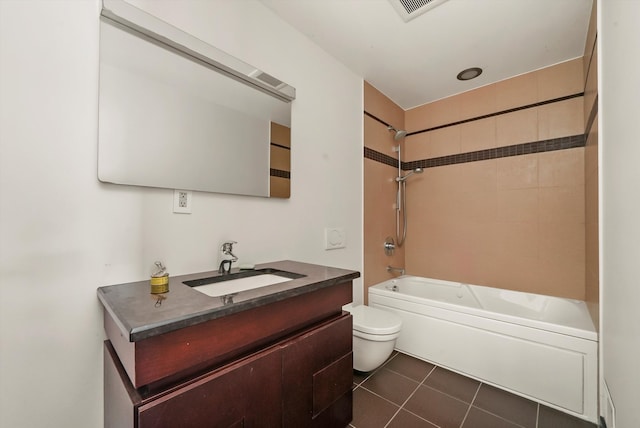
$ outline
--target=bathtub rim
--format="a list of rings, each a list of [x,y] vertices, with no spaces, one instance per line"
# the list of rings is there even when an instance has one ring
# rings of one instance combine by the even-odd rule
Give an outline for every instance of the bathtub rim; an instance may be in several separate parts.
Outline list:
[[[591,328],[587,329],[535,319],[495,312],[484,309],[455,304],[389,290],[385,286],[395,280],[415,279],[420,281],[431,282],[441,285],[466,285],[472,287],[486,288],[500,290],[499,288],[457,282],[412,275],[402,275],[373,285],[368,288],[368,293],[376,294],[410,302],[417,302],[426,305],[456,312],[462,312],[470,315],[492,319],[508,323],[575,337],[591,341],[598,342],[598,335],[587,307],[586,302],[579,300],[553,296],[541,295],[549,298],[581,303],[582,316],[589,321]],[[513,290],[509,290],[517,293],[534,294]]]

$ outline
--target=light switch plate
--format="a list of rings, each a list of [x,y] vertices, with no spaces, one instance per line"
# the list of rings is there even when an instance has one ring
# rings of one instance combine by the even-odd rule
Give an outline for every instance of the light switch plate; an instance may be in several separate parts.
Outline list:
[[[337,249],[346,247],[346,234],[343,228],[325,228],[325,249],[328,250]]]

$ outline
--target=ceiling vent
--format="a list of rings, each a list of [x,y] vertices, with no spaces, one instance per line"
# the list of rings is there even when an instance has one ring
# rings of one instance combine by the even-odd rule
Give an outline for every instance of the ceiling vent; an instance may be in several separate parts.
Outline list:
[[[449,0],[388,0],[403,20],[407,22],[442,4]]]
[[[279,89],[287,84],[285,84],[278,79],[260,70],[256,69],[251,73],[249,75],[274,88]]]

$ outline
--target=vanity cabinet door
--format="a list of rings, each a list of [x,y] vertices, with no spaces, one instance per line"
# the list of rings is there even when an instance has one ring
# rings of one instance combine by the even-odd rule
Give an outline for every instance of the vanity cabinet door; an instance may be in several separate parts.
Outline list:
[[[281,349],[274,347],[206,375],[177,389],[160,396],[138,407],[138,428],[224,428],[277,427],[281,426],[282,416]]]
[[[352,318],[350,314],[345,313],[338,318],[321,326],[301,335],[284,345],[282,358],[283,382],[283,427],[301,428],[306,427],[331,428],[344,428],[352,421],[352,385],[353,381],[352,344]]]

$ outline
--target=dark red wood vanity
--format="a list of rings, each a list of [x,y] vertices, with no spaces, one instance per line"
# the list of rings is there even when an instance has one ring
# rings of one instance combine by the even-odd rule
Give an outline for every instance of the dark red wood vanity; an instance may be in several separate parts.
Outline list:
[[[212,427],[346,427],[352,419],[352,322],[350,314],[342,311],[342,306],[352,301],[352,280],[359,277],[359,272],[289,261],[263,264],[256,268],[272,268],[300,274],[304,277],[236,294],[231,302],[205,295],[181,283],[189,280],[218,274],[210,272],[170,278],[170,292],[163,295],[150,295],[148,281],[98,288],[98,296],[104,307],[104,322],[107,339],[104,345],[105,428]]]

